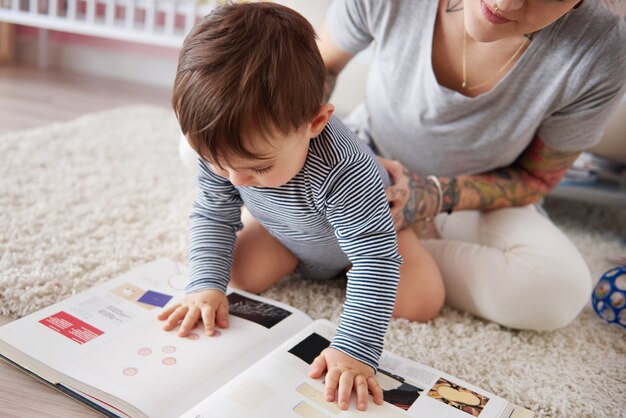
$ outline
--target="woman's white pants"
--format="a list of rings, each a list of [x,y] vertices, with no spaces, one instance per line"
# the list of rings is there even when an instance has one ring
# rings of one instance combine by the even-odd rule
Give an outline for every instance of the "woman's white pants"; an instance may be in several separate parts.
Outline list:
[[[539,330],[552,330],[566,325],[576,317],[589,299],[592,285],[591,274],[582,256],[570,240],[547,218],[532,206],[501,209],[486,212],[474,211],[460,211],[450,215],[440,214],[435,221],[442,239],[423,240],[424,244],[434,257],[442,273],[446,291],[446,303],[456,308],[512,328]]]

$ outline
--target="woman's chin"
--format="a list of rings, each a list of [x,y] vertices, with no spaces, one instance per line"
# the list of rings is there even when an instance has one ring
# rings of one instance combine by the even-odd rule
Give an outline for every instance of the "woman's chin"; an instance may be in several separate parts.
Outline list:
[[[469,24],[466,28],[467,35],[477,42],[481,42],[486,43],[497,41],[506,37],[496,31],[486,29],[477,25],[472,28]]]

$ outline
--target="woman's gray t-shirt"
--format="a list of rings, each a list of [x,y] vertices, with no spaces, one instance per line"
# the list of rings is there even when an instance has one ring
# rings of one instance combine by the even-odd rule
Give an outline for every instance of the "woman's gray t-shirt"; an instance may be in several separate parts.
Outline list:
[[[507,166],[514,162],[537,135],[550,147],[564,151],[582,150],[597,143],[612,112],[623,96],[626,88],[626,24],[592,0],[586,0],[581,7],[569,13],[560,21],[538,32],[527,49],[507,75],[487,93],[471,98],[438,84],[432,68],[432,42],[438,2],[417,0],[333,0],[328,13],[329,30],[338,47],[350,53],[356,53],[373,43],[374,56],[368,77],[365,100],[348,119],[347,123],[368,133],[381,155],[398,160],[417,173],[448,176],[479,173]]]

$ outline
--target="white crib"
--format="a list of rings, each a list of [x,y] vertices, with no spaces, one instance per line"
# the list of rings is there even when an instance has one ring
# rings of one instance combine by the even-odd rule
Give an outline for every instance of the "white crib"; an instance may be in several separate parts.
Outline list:
[[[161,46],[180,47],[185,36],[197,21],[214,7],[219,1],[195,0],[0,0],[0,22],[10,23],[37,27],[46,30],[55,30]]]

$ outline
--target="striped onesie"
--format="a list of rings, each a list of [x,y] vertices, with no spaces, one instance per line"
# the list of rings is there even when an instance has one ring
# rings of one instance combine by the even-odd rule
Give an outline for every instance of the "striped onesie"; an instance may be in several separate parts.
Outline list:
[[[299,173],[287,183],[277,188],[245,187],[235,186],[226,179],[214,173],[206,162],[201,159],[198,179],[199,193],[191,213],[189,251],[190,281],[186,288],[187,293],[212,288],[225,290],[229,282],[236,234],[241,228],[241,206],[245,205],[253,217],[294,254],[299,258],[298,272],[305,276],[321,279],[337,276],[349,265],[346,298],[336,335],[331,346],[376,369],[382,351],[384,338],[395,302],[401,259],[398,252],[397,238],[385,193],[379,165],[368,148],[337,117],[332,117],[322,133],[311,141],[305,164]]]

